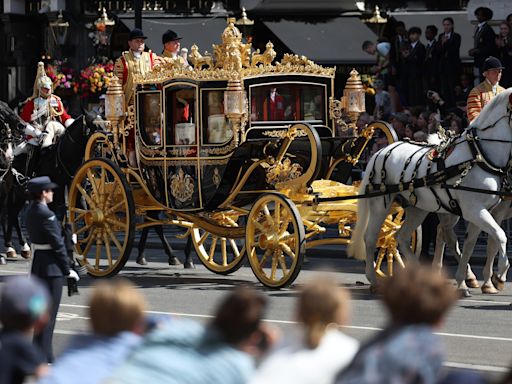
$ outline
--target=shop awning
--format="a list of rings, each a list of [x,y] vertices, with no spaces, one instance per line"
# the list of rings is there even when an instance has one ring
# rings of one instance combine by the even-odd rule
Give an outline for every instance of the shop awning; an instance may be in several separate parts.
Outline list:
[[[153,18],[145,16],[142,20],[142,29],[148,38],[146,43],[148,47],[156,53],[160,53],[163,49],[161,39],[164,32],[169,29],[175,31],[178,35],[184,37],[181,41],[181,46],[189,49],[194,43],[198,46],[201,53],[205,51],[212,52],[212,44],[219,44],[221,41],[221,35],[227,25],[225,17],[199,18],[171,18],[159,17]],[[126,16],[119,14],[119,18],[130,30],[134,28],[134,22],[133,13]]]
[[[321,64],[363,64],[375,62],[375,58],[362,51],[362,44],[365,40],[376,41],[378,37],[357,17],[336,17],[322,22],[310,23],[303,21],[284,20],[276,21],[264,21],[265,25],[294,53],[305,56],[314,61]]]

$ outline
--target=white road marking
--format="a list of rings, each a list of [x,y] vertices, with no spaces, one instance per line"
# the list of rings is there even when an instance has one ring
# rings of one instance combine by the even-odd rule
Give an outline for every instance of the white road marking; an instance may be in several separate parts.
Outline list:
[[[503,367],[483,365],[471,364],[451,362],[445,362],[443,365],[450,368],[465,369],[475,370],[480,371],[484,371],[500,373],[505,373],[509,372],[509,368],[507,367]]]
[[[497,341],[512,342],[512,338],[501,337],[491,336],[486,336],[463,334],[448,333],[440,332],[435,333],[441,336],[461,338],[477,339],[482,340]],[[173,312],[155,311],[146,311],[146,313],[153,314],[168,315],[180,317],[203,318],[208,319],[214,317],[211,315],[196,314],[184,313]],[[345,328],[350,329],[365,330],[374,331],[378,331],[382,330],[382,328],[367,326],[345,326]],[[295,321],[280,320],[270,319],[264,319],[264,321],[270,323],[282,324],[286,324],[293,325],[298,323]],[[87,306],[83,305],[65,304],[61,304],[61,306],[71,307],[78,308],[88,308]]]

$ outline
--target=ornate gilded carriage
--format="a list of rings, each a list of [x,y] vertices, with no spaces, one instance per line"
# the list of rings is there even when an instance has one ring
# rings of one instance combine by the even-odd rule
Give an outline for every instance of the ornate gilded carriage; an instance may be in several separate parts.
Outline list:
[[[167,59],[145,77],[136,79],[135,104],[125,110],[120,83],[113,81],[107,94],[108,129],[90,137],[86,152],[86,161],[76,175],[69,196],[71,224],[79,239],[76,249],[93,276],[106,276],[118,273],[130,256],[135,230],[157,224],[174,224],[186,229],[184,236],[190,236],[198,256],[207,268],[217,273],[228,274],[238,269],[247,255],[251,266],[260,282],[270,287],[283,287],[293,282],[299,272],[306,248],[324,244],[347,244],[350,238],[350,226],[357,218],[356,199],[342,200],[336,198],[357,194],[357,187],[346,183],[355,177],[354,168],[367,151],[397,140],[394,133],[386,123],[375,123],[356,134],[354,125],[351,133],[342,137],[336,123],[345,124],[340,118],[341,107],[355,115],[364,110],[364,94],[360,92],[357,73],[353,73],[347,87],[343,105],[334,100],[334,69],[321,67],[304,57],[286,54],[281,61],[273,64],[275,53],[270,42],[264,52],[251,54],[250,44],[243,43],[241,34],[229,18],[220,46],[214,46],[215,57],[201,55],[196,46],[192,47],[190,61],[194,69],[177,60]],[[393,236],[399,227],[403,213],[398,207],[384,224],[380,245],[379,262],[398,256]],[[137,166],[128,161],[130,140],[134,141]],[[337,236],[328,239],[325,232],[328,225],[337,227]],[[162,212],[158,220],[149,211]]]

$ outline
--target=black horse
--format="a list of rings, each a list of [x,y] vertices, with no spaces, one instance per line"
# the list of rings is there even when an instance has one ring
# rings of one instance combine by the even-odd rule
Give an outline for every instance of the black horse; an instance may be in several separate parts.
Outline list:
[[[2,204],[2,219],[4,240],[8,257],[16,254],[12,242],[12,230],[16,229],[23,257],[29,257],[30,251],[19,222],[19,215],[26,203],[25,188],[30,176],[48,176],[60,186],[55,192],[51,208],[56,214],[59,220],[63,220],[66,213],[65,198],[65,190],[70,184],[75,173],[82,162],[88,138],[96,128],[89,120],[81,116],[71,125],[67,128],[64,134],[58,138],[55,144],[45,149],[36,148],[32,149],[37,152],[37,161],[31,175],[26,175],[27,165],[27,154],[17,155],[12,162],[10,170],[7,174],[0,193],[0,200]]]

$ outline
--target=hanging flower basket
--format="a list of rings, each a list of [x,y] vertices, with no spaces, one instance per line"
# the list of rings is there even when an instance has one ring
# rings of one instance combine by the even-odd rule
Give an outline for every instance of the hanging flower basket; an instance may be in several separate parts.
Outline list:
[[[80,80],[79,89],[80,97],[85,98],[98,97],[106,92],[111,79],[113,76],[114,65],[112,61],[110,61],[105,64],[98,63],[90,65],[81,71],[79,78]]]

